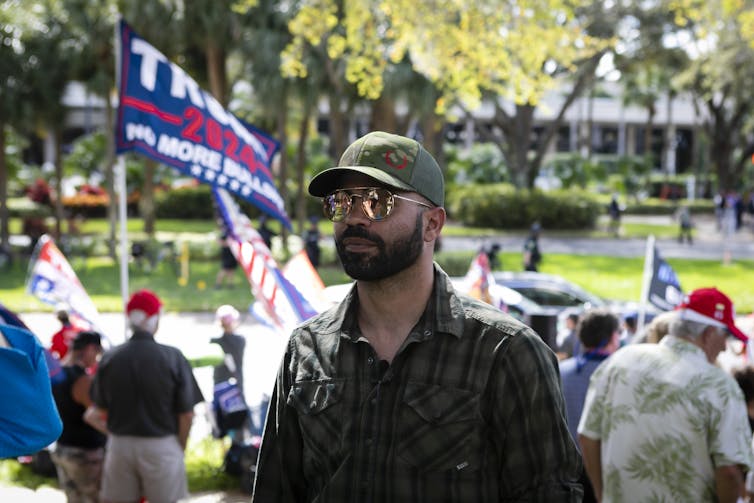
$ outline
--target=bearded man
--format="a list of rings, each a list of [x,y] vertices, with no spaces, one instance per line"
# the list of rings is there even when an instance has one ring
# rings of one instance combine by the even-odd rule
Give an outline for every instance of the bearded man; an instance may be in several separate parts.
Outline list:
[[[255,481],[253,502],[420,502],[580,501],[580,457],[567,427],[556,357],[533,330],[489,305],[455,292],[447,276],[432,258],[445,221],[443,175],[436,161],[417,141],[392,134],[373,132],[356,141],[346,149],[337,166],[319,173],[309,184],[309,194],[323,198],[324,214],[334,223],[335,246],[346,273],[357,281],[341,304],[305,322],[293,332],[282,362],[270,405]]]

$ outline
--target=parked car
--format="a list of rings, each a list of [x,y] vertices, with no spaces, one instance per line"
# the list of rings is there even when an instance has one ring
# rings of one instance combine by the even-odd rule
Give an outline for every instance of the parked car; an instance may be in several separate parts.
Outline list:
[[[501,272],[493,272],[493,277],[497,283],[514,290],[541,306],[561,309],[578,307],[584,309],[608,306],[609,302],[602,298],[585,290],[579,286],[559,276],[535,272],[519,272],[503,271]]]

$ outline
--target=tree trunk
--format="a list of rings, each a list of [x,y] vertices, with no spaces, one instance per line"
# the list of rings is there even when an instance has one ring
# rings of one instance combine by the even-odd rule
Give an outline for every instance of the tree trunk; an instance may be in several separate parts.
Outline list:
[[[10,236],[9,229],[9,210],[7,205],[8,185],[8,168],[6,164],[5,146],[6,140],[6,135],[4,121],[0,120],[0,250],[9,250],[9,240]]]
[[[423,145],[433,156],[442,169],[445,164],[445,159],[443,149],[444,140],[443,133],[443,127],[444,121],[434,113],[429,113],[421,118],[421,129],[424,136]]]
[[[307,193],[304,186],[305,182],[306,154],[306,149],[309,131],[309,125],[314,107],[310,100],[304,98],[304,104],[303,115],[299,127],[299,136],[296,163],[297,196],[296,203],[297,232],[301,235],[304,231],[305,220],[307,216],[306,211],[306,205]]]
[[[655,108],[654,103],[647,107],[647,114],[648,112],[647,121],[645,127],[644,135],[645,151],[644,153],[645,157],[652,159],[654,158],[652,147],[652,143],[654,118],[656,112]]]
[[[715,126],[713,134],[711,136],[710,154],[711,160],[717,174],[718,190],[726,190],[734,189],[733,182],[734,181],[731,177],[731,153],[733,150],[733,146],[731,142],[733,135],[725,125],[718,122]]]
[[[155,233],[155,215],[154,192],[154,178],[157,162],[150,158],[145,158],[144,182],[139,205],[144,224],[144,232],[152,239]]]
[[[518,188],[531,188],[533,185],[534,178],[529,171],[528,154],[530,147],[530,141],[532,130],[532,122],[534,107],[530,105],[516,105],[516,114],[513,118],[513,127],[507,132],[510,136],[509,140],[511,169],[514,183]]]
[[[207,68],[210,91],[222,106],[226,108],[228,99],[227,94],[227,74],[225,66],[225,54],[223,48],[217,45],[213,38],[209,37],[207,44],[206,50]]]
[[[330,154],[333,159],[337,162],[345,149],[346,143],[346,136],[347,132],[345,115],[341,110],[341,98],[332,92],[329,97],[329,118]]]
[[[594,118],[594,85],[590,88],[587,105],[587,136],[585,140],[587,149],[587,159],[591,160],[593,153],[593,148]]]
[[[62,188],[63,171],[62,164],[62,132],[60,128],[56,126],[52,131],[55,143],[55,157],[54,166],[56,179],[55,218],[55,239],[59,240],[62,235],[62,222],[64,219],[64,212],[62,200],[63,193]]]
[[[287,213],[289,210],[289,204],[287,190],[287,134],[288,106],[288,95],[287,84],[283,90],[281,102],[278,107],[277,126],[277,133],[280,146],[278,181],[277,185],[279,189],[280,196],[284,202],[284,206]],[[288,229],[282,226],[281,233],[283,247],[287,254],[287,245]]]
[[[377,130],[397,134],[403,134],[398,129],[398,122],[396,112],[396,105],[394,100],[384,95],[372,102],[371,112],[370,129],[372,132]]]
[[[673,93],[669,91],[667,95],[666,122],[662,138],[661,157],[661,164],[668,176],[675,175],[675,165],[671,165],[671,161],[675,162],[670,156],[671,149],[675,147],[671,146],[675,139],[672,128],[673,122],[672,113]]]

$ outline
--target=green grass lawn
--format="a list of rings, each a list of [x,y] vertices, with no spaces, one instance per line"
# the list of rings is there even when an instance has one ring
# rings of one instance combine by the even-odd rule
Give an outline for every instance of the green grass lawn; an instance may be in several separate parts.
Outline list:
[[[640,297],[643,269],[643,258],[621,258],[601,256],[583,256],[547,254],[541,268],[542,272],[560,275],[602,297],[619,300],[638,301]],[[683,289],[687,292],[697,288],[715,286],[732,298],[738,314],[751,313],[754,309],[754,293],[748,281],[741,281],[745,277],[751,277],[754,270],[754,260],[737,260],[730,265],[724,265],[718,260],[666,259],[676,272]],[[521,256],[517,254],[510,260],[519,260]]]
[[[208,255],[216,247],[217,225],[214,221],[159,220],[156,224],[159,239],[203,243],[203,256],[190,258],[188,280],[184,285],[166,263],[160,264],[155,271],[145,272],[135,267],[130,268],[129,289],[152,288],[165,300],[166,310],[176,312],[213,310],[217,305],[228,303],[244,311],[253,300],[248,284],[241,271],[237,271],[235,287],[217,290],[213,288],[219,262]],[[603,297],[620,300],[639,300],[644,259],[601,256],[572,256],[547,254],[541,271],[560,275]],[[673,259],[668,261],[678,274],[682,287],[687,291],[700,286],[717,286],[732,297],[739,312],[751,312],[754,308],[754,293],[741,278],[753,271],[754,261],[739,260],[726,267],[717,260],[689,260]],[[121,307],[119,265],[109,258],[100,256],[88,258],[76,254],[68,258],[79,278],[100,311],[119,311]],[[0,283],[0,301],[20,312],[52,309],[25,292],[26,262],[18,260],[12,269],[2,272]],[[669,219],[667,225],[623,221],[620,234],[626,238],[646,237],[650,233],[661,239],[676,236],[677,228]],[[337,263],[333,250],[323,249],[323,264],[318,271],[326,285],[350,281]],[[437,261],[452,275],[464,275],[475,251],[438,254]],[[525,231],[502,231],[498,229],[466,227],[449,221],[444,230],[446,236],[463,236],[522,235]],[[607,237],[606,219],[601,216],[595,229],[579,232],[547,230],[549,236]],[[108,223],[103,219],[89,219],[82,224],[82,233],[102,240],[108,231]],[[129,239],[143,239],[143,221],[130,218],[127,223]],[[501,254],[505,269],[520,269],[520,253],[514,252]],[[332,235],[332,223],[322,218],[318,224],[323,235]],[[12,232],[19,223],[12,220]],[[285,257],[277,257],[281,263]]]
[[[180,284],[174,272],[164,264],[150,274],[131,267],[129,278],[129,289],[151,288],[165,301],[165,310],[175,312],[211,311],[221,304],[230,304],[244,312],[253,300],[248,283],[239,269],[236,274],[234,288],[213,289],[213,285],[218,266],[216,261],[192,260],[189,267],[189,281],[184,285]],[[602,297],[618,300],[639,301],[643,269],[643,258],[633,258],[602,256],[547,254],[541,268],[542,272],[559,275]],[[674,268],[685,291],[704,286],[716,286],[732,298],[739,313],[754,312],[754,292],[748,282],[740,279],[751,275],[754,270],[754,260],[737,260],[730,265],[722,265],[721,260],[667,259],[668,263]],[[121,310],[119,265],[108,258],[95,257],[89,259],[77,258],[70,263],[99,311],[106,312]],[[16,263],[11,270],[3,272],[0,284],[0,301],[15,311],[51,311],[52,307],[45,304],[26,292],[26,264]],[[473,251],[461,252],[440,252],[436,259],[451,276],[464,275],[474,255]],[[319,268],[319,274],[326,285],[351,281],[330,253],[330,263]],[[520,252],[506,252],[499,254],[504,268],[510,270],[520,270]]]

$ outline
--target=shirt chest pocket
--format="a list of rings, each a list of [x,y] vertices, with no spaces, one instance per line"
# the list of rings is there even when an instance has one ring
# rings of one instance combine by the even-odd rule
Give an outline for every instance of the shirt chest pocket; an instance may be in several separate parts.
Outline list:
[[[397,447],[398,456],[401,461],[422,472],[444,471],[448,470],[461,472],[478,470],[482,457],[481,450],[482,421],[479,409],[480,401],[479,394],[471,391],[423,384],[407,384],[401,412],[400,437]]]
[[[343,411],[343,400],[344,382],[336,380],[325,381],[304,381],[296,382],[291,388],[287,398],[287,405],[296,410],[300,426],[304,450],[304,469],[318,470],[332,463],[336,463],[342,452],[344,424]]]

